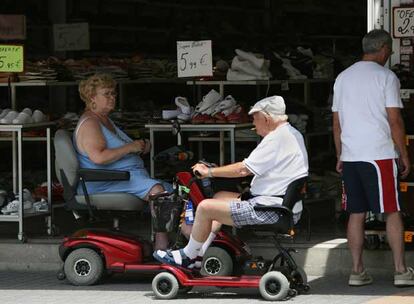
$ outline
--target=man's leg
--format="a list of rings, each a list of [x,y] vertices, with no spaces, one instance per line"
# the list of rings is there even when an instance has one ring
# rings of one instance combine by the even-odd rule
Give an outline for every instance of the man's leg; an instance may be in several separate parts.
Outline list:
[[[217,221],[213,221],[211,231],[208,237],[205,242],[204,242],[200,251],[199,254],[200,257],[203,257],[208,248],[214,240],[217,234],[221,229],[222,224],[221,223]],[[240,194],[235,192],[221,191],[219,192],[218,192],[214,195],[214,199],[217,199],[229,201],[233,201],[239,199]]]
[[[180,250],[171,251],[171,252],[158,250],[154,252],[154,257],[161,262],[176,265],[180,265],[188,267],[194,267],[196,261],[195,260],[199,254],[203,244],[207,240],[212,228],[213,221],[232,226],[234,224],[231,217],[230,200],[226,201],[215,199],[206,199],[198,205],[192,232],[187,246]]]
[[[404,252],[403,229],[403,225],[400,212],[395,212],[387,214],[386,221],[386,225],[387,239],[392,251],[395,269],[396,272],[402,273],[406,271],[405,259],[404,255],[405,251]]]
[[[193,227],[192,234],[191,234],[194,239],[199,242],[205,242],[209,234],[212,230],[212,225],[213,221],[230,226],[234,225],[233,221],[231,217],[230,200],[213,199],[205,199],[197,208],[197,210]],[[217,225],[215,228],[217,229]]]
[[[352,271],[356,273],[361,273],[364,269],[362,257],[364,240],[364,228],[366,213],[351,213],[349,219],[347,229],[347,233],[348,245],[351,253],[353,266],[352,267]]]

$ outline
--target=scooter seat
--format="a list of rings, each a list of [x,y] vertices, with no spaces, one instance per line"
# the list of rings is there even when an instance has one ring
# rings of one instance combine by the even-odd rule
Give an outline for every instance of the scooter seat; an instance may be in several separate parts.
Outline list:
[[[113,193],[105,193],[95,194],[89,195],[91,206],[95,207],[97,210],[120,211],[141,211],[144,207],[144,201],[131,194],[127,193],[122,193],[117,192]],[[85,205],[85,208],[87,208],[86,200],[84,195],[76,195],[75,199],[78,204]]]

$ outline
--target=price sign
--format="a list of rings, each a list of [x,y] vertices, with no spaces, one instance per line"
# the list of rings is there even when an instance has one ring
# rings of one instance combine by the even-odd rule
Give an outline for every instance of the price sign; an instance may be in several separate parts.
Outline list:
[[[177,41],[177,63],[178,77],[187,77],[208,76],[213,76],[212,65],[212,45],[211,40],[205,40],[203,41]]]
[[[24,15],[8,15],[0,14],[0,40],[21,40],[25,39],[26,35],[26,20]]]
[[[64,51],[83,50],[87,50],[90,48],[89,27],[88,23],[74,23],[70,24],[54,24],[53,27],[54,43],[54,47],[55,51]]]
[[[23,72],[24,68],[24,49],[23,45],[0,45],[0,72]]]
[[[394,38],[410,37],[414,37],[414,7],[395,7],[393,10],[393,34]]]

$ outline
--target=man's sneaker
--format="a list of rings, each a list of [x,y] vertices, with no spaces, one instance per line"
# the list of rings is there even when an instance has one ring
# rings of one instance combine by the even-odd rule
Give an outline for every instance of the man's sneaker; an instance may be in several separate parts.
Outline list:
[[[153,257],[157,260],[162,263],[189,269],[190,270],[196,269],[197,268],[195,264],[196,260],[197,259],[190,259],[190,258],[186,256],[183,249],[179,249],[177,250],[158,250],[153,253]]]
[[[395,273],[394,278],[394,285],[397,286],[414,286],[414,269],[411,267],[407,267],[407,271],[404,273]]]
[[[371,284],[373,281],[372,277],[365,271],[367,270],[364,270],[360,273],[358,273],[352,272],[349,278],[349,283],[348,281],[349,286],[362,286]]]

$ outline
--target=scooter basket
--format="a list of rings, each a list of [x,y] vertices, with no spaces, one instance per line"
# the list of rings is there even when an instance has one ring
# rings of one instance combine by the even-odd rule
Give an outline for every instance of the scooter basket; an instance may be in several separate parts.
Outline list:
[[[183,208],[183,203],[182,199],[175,194],[171,194],[167,196],[158,197],[157,199],[150,201],[150,205],[152,220],[152,226],[154,232],[172,232],[177,230],[180,218]]]

